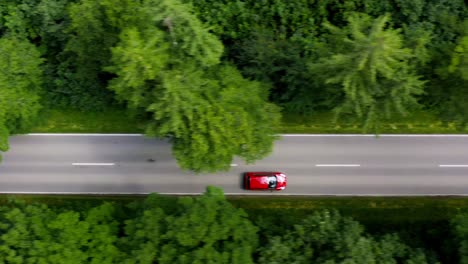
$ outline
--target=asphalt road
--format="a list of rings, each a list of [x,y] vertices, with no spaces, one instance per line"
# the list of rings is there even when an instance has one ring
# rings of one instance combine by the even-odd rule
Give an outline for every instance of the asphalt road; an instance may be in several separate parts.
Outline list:
[[[29,135],[10,137],[11,150],[3,154],[3,161],[0,165],[0,193],[147,193],[151,192],[184,194],[203,192],[207,185],[221,186],[227,194],[261,194],[270,195],[273,193],[246,191],[241,188],[242,173],[246,171],[267,170],[276,170],[284,172],[288,175],[288,186],[286,190],[272,194],[277,195],[468,195],[468,135],[448,136],[382,136],[377,139],[373,136],[351,135],[342,136],[334,135],[285,135],[276,145],[272,155],[252,165],[247,165],[238,160],[234,160],[230,172],[214,174],[198,175],[178,169],[175,159],[171,156],[170,145],[166,142],[135,135],[116,135],[112,136],[92,135]]]

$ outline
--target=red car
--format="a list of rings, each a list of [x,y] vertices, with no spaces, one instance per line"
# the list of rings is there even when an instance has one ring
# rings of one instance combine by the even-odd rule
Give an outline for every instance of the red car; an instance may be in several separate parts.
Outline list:
[[[282,190],[286,189],[287,179],[286,175],[280,172],[246,172],[244,175],[244,185],[245,189],[252,190]]]

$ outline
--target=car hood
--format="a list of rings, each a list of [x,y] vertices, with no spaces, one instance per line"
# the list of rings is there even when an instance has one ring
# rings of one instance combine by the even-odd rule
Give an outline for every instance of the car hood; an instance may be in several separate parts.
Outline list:
[[[286,187],[287,179],[286,181],[286,176],[284,175],[276,175],[277,179],[277,185],[276,189],[285,189]]]

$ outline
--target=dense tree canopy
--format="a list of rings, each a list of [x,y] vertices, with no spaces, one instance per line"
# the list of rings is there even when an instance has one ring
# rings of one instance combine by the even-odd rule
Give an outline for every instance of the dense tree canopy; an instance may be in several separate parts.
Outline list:
[[[83,200],[74,204],[29,202],[10,200],[0,206],[0,263],[136,263],[143,264],[162,263],[239,263],[389,263],[406,263],[411,264],[436,263],[428,260],[423,249],[414,248],[407,245],[395,234],[388,234],[384,229],[382,235],[375,236],[365,232],[361,224],[333,210],[316,210],[305,215],[304,219],[294,218],[294,226],[282,225],[274,227],[277,223],[266,221],[259,227],[250,222],[251,217],[244,210],[234,207],[225,197],[222,190],[214,187],[208,187],[204,194],[196,197],[171,197],[153,194],[142,200],[138,199],[130,204],[111,202],[84,205]],[[454,220],[453,230],[457,232],[463,262],[465,251],[466,237],[464,224],[466,215],[461,215]],[[259,243],[259,236],[264,237],[263,243]],[[281,218],[277,221],[281,224],[285,220]]]
[[[343,89],[334,85],[326,84],[324,80],[320,80],[320,73],[303,71],[308,62],[314,62],[339,52],[333,41],[324,44],[323,40],[328,38],[330,34],[323,23],[329,23],[342,30],[348,26],[349,16],[354,12],[360,12],[375,18],[390,14],[387,29],[398,30],[402,47],[411,49],[413,57],[409,62],[417,75],[421,75],[420,80],[425,80],[427,89],[424,94],[416,97],[426,109],[435,110],[446,109],[452,95],[458,92],[460,88],[446,89],[453,85],[450,78],[444,78],[443,73],[447,71],[453,49],[466,28],[462,22],[468,15],[467,1],[457,0],[448,2],[444,0],[388,1],[355,0],[347,1],[332,0],[328,1],[310,1],[306,0],[290,1],[267,0],[257,1],[224,1],[203,0],[192,1],[200,19],[208,23],[225,44],[227,58],[233,60],[235,64],[244,74],[272,85],[270,98],[283,106],[286,111],[296,113],[311,114],[315,111],[329,111],[341,103],[344,95]]]
[[[37,48],[26,40],[11,36],[5,36],[0,39],[0,65],[2,73],[0,75],[0,151],[6,151],[8,148],[7,139],[9,134],[17,132],[28,127],[35,119],[40,108],[40,99],[41,85],[43,81],[43,73],[41,67],[43,61]]]
[[[29,204],[13,201],[6,206],[0,206],[0,263],[7,263],[126,263],[238,263],[253,263],[253,254],[257,247],[257,228],[249,221],[245,212],[232,206],[225,198],[222,190],[209,186],[205,194],[196,198],[183,198],[173,201],[169,207],[176,210],[167,210],[168,207],[159,203],[150,202],[155,198],[149,197],[147,205],[135,211],[129,208],[120,208],[119,211],[132,211],[130,218],[123,218],[117,213],[118,208],[115,204],[105,203],[94,207],[77,210],[66,207],[49,207],[44,204]]]
[[[117,223],[114,219],[114,207],[110,204],[103,204],[84,213],[70,210],[59,212],[41,204],[33,205],[17,204],[14,208],[3,207],[0,213],[1,222],[0,229],[0,260],[4,263],[78,263],[115,263],[120,253],[115,244],[117,237]]]
[[[460,262],[458,263],[463,264],[464,264],[468,263],[468,214],[466,213],[462,213],[455,217],[452,221],[452,225],[454,232],[453,232],[457,239],[459,244],[458,250]]]
[[[198,20],[185,5],[172,1],[147,1],[125,10],[130,14],[116,16],[124,19],[128,17],[130,21],[120,21],[116,19],[113,23],[126,25],[119,36],[119,42],[112,50],[112,65],[106,68],[118,76],[110,82],[110,89],[114,90],[119,97],[128,101],[129,106],[152,114],[152,118],[148,121],[147,134],[161,137],[169,137],[173,145],[174,154],[182,168],[200,172],[228,169],[234,155],[242,157],[248,162],[252,162],[265,156],[271,152],[274,138],[272,130],[279,121],[279,111],[272,104],[268,103],[264,87],[258,83],[246,80],[232,66],[219,64],[223,45]]]
[[[356,115],[359,119],[363,120],[364,131],[371,130],[378,133],[379,121],[397,114],[404,115],[408,113],[408,108],[417,106],[417,96],[423,93],[423,84],[410,65],[410,60],[414,58],[412,55],[411,50],[403,47],[403,39],[398,30],[387,28],[389,17],[383,16],[373,20],[368,15],[353,13],[349,18],[349,26],[342,29],[326,24],[332,33],[331,37],[337,47],[329,58],[325,58],[312,66],[312,71],[322,73],[326,83],[342,85],[345,95],[345,100],[336,108],[339,115],[343,113]]]
[[[468,121],[468,43],[468,32],[467,35],[460,37],[458,44],[454,49],[451,58],[451,62],[446,73],[440,76],[444,79],[451,85],[447,88],[448,92],[448,101],[442,105],[445,107],[441,111],[447,121],[453,121],[458,122],[460,129],[466,128]],[[464,22],[468,27],[468,20]]]
[[[287,232],[281,236],[273,236],[265,247],[261,250],[260,263],[295,263],[299,264],[306,263],[421,263],[427,263],[422,252],[415,251],[409,248],[400,241],[396,236],[390,235],[385,236],[379,239],[375,239],[364,234],[362,226],[357,222],[349,218],[341,216],[337,211],[331,211],[326,210],[314,213],[300,223],[294,226],[294,230]]]
[[[257,228],[247,219],[247,215],[243,210],[233,207],[230,203],[225,200],[222,190],[212,187],[208,187],[205,195],[197,199],[189,198],[180,199],[179,205],[183,213],[179,215],[167,217],[166,220],[168,230],[163,236],[163,244],[160,251],[159,263],[185,263],[189,264],[218,263],[234,264],[253,263],[252,255],[256,248],[257,244]]]
[[[467,80],[468,80],[468,36],[463,36],[454,50],[454,55],[453,53],[451,64],[448,71],[458,74],[462,79]],[[468,22],[464,24],[468,24]]]

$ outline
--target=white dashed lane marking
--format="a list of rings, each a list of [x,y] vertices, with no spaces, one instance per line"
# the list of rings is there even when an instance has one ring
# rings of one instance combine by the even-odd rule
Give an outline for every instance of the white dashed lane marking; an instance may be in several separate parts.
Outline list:
[[[462,164],[447,164],[445,165],[439,165],[439,167],[452,167],[457,168],[464,167],[468,167],[468,165]]]
[[[319,167],[360,167],[360,164],[317,164],[314,166]]]
[[[113,166],[116,164],[114,163],[72,163],[73,166]]]

